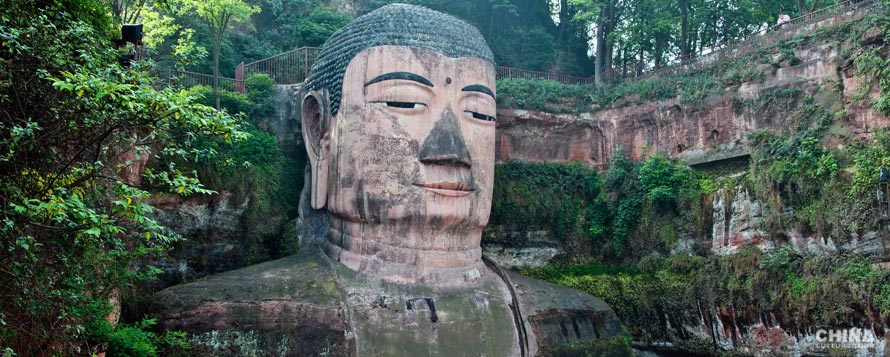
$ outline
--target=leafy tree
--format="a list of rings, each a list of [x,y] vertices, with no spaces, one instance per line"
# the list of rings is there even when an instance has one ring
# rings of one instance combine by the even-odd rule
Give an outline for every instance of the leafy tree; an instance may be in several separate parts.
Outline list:
[[[135,23],[140,17],[142,12],[145,8],[146,0],[112,0],[111,3],[112,12],[118,23]]]
[[[499,14],[508,15],[508,17],[518,17],[518,8],[515,4],[511,4],[509,0],[489,0],[491,8],[490,15],[488,33],[488,38],[491,38],[494,30],[495,16]]]
[[[220,49],[224,34],[231,22],[249,22],[250,16],[260,11],[259,7],[250,5],[240,0],[182,0],[186,12],[195,14],[202,19],[211,31],[214,53],[214,67],[213,71],[214,79],[213,88],[216,108],[220,109],[219,86],[218,88],[219,74],[219,65]]]
[[[657,154],[643,162],[639,170],[639,181],[646,193],[646,198],[648,202],[661,209],[675,209],[677,203],[683,195],[683,191],[691,180],[691,173],[689,169],[682,166],[673,164],[668,158],[661,154]]]
[[[331,7],[321,7],[313,9],[307,16],[302,17],[295,23],[295,33],[300,42],[297,47],[319,47],[336,31],[351,21],[352,17]]]
[[[152,271],[133,271],[130,266],[135,260],[164,250],[175,237],[149,217],[153,209],[148,200],[154,190],[185,195],[208,192],[195,177],[182,171],[182,162],[218,157],[212,146],[198,145],[211,139],[219,144],[240,141],[247,135],[239,129],[239,120],[206,106],[193,104],[185,92],[153,89],[154,79],[147,76],[139,64],[128,70],[120,67],[110,41],[111,8],[103,1],[55,2],[22,0],[0,8],[0,153],[0,277],[0,344],[18,355],[70,355],[95,353],[113,346],[151,352],[145,341],[158,341],[147,334],[137,334],[129,327],[107,328],[104,333],[93,328],[111,311],[109,299],[136,278],[149,275]]]
[[[836,3],[838,1],[827,0],[829,1],[811,0],[796,0],[797,10],[798,8],[799,14],[797,15],[805,15],[813,12],[822,7]]]
[[[563,10],[562,7],[568,7],[569,3],[580,10],[575,13],[573,20],[576,21],[593,23],[595,28],[595,68],[594,72],[596,85],[602,84],[602,76],[606,68],[610,66],[609,62],[611,47],[609,40],[610,34],[614,32],[617,21],[617,17],[620,11],[619,6],[619,0],[571,0],[561,2],[561,17],[563,17],[563,12],[569,10]],[[565,21],[568,19],[562,19],[560,22]]]

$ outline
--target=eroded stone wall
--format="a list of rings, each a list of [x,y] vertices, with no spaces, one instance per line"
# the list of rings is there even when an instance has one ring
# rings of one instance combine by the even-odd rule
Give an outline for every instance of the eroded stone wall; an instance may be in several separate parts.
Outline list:
[[[764,64],[762,79],[724,88],[721,95],[711,96],[700,102],[685,102],[682,97],[651,101],[641,97],[634,101],[620,101],[611,107],[590,113],[562,114],[504,108],[498,110],[497,159],[503,161],[514,159],[535,162],[558,162],[581,161],[596,167],[604,167],[608,158],[618,148],[635,160],[655,151],[682,159],[692,164],[707,162],[744,154],[749,132],[767,130],[782,135],[791,135],[810,124],[790,115],[811,101],[836,112],[844,109],[845,113],[835,124],[836,141],[828,144],[841,145],[846,137],[869,137],[875,129],[890,124],[889,118],[870,108],[859,99],[864,79],[856,76],[852,63],[841,58],[834,46],[822,45],[793,51],[801,63],[794,65],[783,61],[778,68]],[[878,92],[872,91],[869,95],[876,96]]]

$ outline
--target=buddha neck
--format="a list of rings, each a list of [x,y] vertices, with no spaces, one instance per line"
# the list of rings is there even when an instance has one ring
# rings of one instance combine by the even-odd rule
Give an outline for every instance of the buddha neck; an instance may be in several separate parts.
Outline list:
[[[465,286],[479,281],[485,270],[481,257],[481,249],[479,244],[481,237],[481,227],[475,230],[456,227],[434,231],[430,229],[435,224],[420,224],[404,220],[381,223],[358,222],[340,218],[330,215],[330,227],[323,247],[328,256],[340,262],[350,269],[367,276],[401,284],[424,284],[443,287],[454,286]]]

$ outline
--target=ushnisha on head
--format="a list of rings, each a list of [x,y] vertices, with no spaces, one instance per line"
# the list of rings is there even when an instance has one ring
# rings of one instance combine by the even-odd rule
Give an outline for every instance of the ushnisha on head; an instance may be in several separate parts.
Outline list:
[[[418,6],[392,4],[360,17],[338,31],[325,43],[307,81],[301,104],[302,127],[310,160],[312,208],[326,211],[330,223],[324,247],[328,255],[360,273],[397,283],[454,286],[477,282],[483,272],[479,239],[490,213],[494,164],[495,126],[495,71],[491,51],[475,28],[453,17]]]

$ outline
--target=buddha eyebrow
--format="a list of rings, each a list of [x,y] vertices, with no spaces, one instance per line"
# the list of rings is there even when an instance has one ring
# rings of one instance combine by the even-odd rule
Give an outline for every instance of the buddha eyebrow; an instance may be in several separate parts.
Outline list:
[[[413,81],[430,87],[434,87],[433,83],[429,80],[419,75],[413,73],[405,72],[390,72],[378,76],[364,84],[365,87],[370,86],[369,85],[388,80],[397,80],[397,79]]]
[[[489,88],[483,85],[477,85],[479,84],[475,85],[470,85],[463,88],[462,87],[462,91],[467,92],[480,92],[486,94],[487,94],[493,98],[495,98],[493,91]]]

